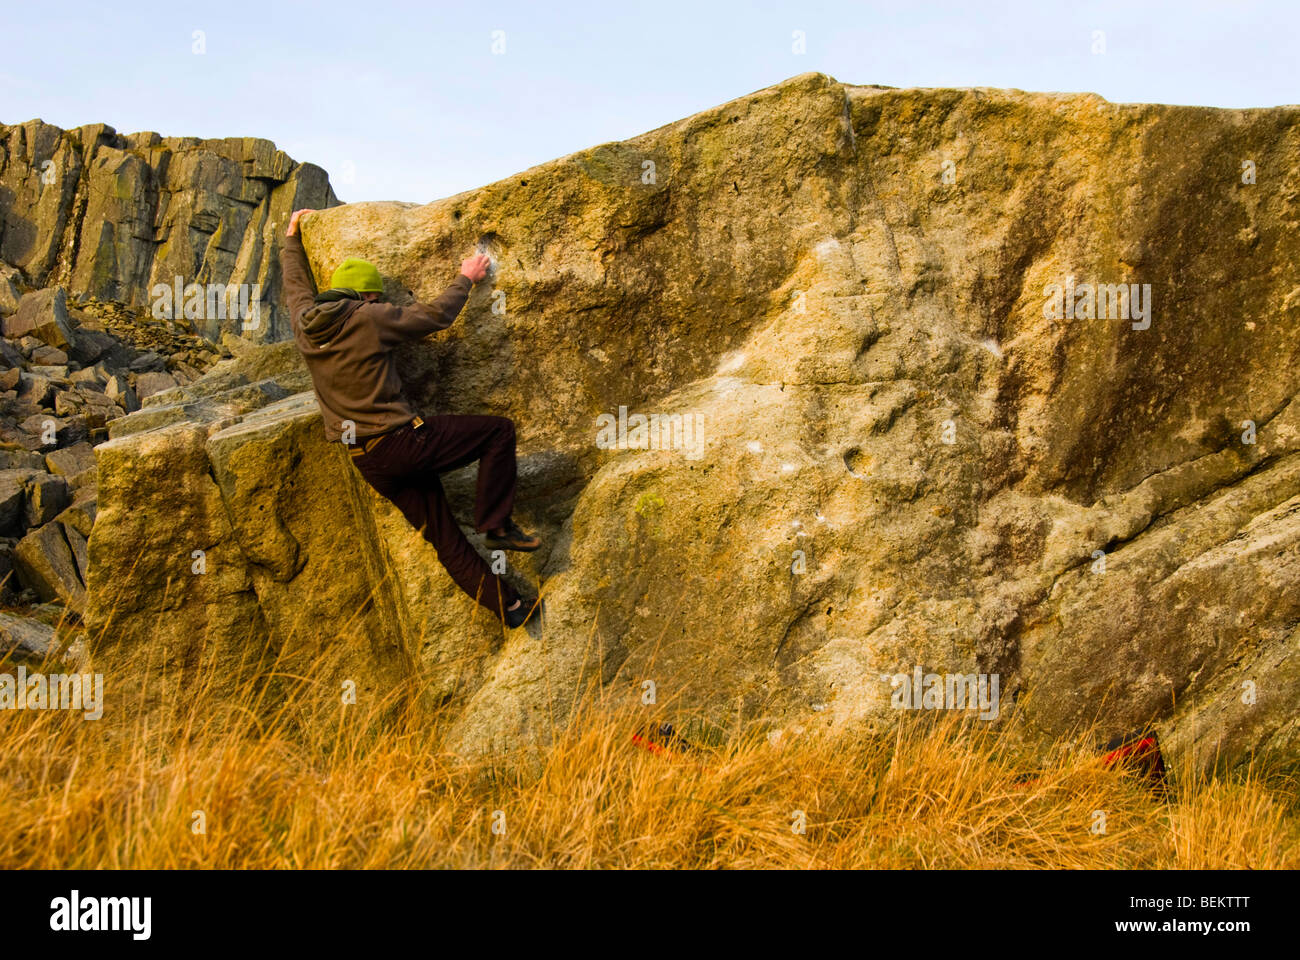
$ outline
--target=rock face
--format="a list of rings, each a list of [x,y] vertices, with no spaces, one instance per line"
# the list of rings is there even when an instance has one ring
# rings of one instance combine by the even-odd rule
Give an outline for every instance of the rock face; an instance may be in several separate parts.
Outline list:
[[[143,133],[124,136],[101,124],[66,131],[36,120],[0,130],[0,312],[12,312],[11,302],[18,292],[16,266],[31,289],[62,285],[73,299],[94,298],[138,307],[176,310],[167,316],[187,318],[199,332],[216,341],[224,330],[258,341],[283,339],[289,331],[279,303],[278,242],[290,212],[297,207],[326,207],[338,204],[323,169],[294,161],[268,141],[251,138],[208,140]],[[256,319],[207,299],[215,284],[246,288],[251,303],[255,284],[259,307]],[[154,286],[173,287],[180,276],[182,297],[162,301]],[[183,293],[188,284],[202,285],[202,298]]]
[[[546,736],[588,686],[633,698],[653,680],[658,700],[769,728],[890,724],[899,674],[985,674],[1000,680],[996,722],[1016,725],[1030,744],[1095,720],[1104,736],[1156,723],[1164,742],[1203,765],[1300,751],[1300,234],[1300,109],[1223,110],[1109,103],[1095,96],[857,87],[811,73],[622,143],[602,145],[428,206],[371,202],[309,217],[303,235],[318,278],[349,254],[376,262],[395,301],[436,296],[476,240],[490,243],[498,265],[450,331],[404,350],[401,367],[421,413],[491,412],[517,420],[522,461],[518,520],[544,535],[543,551],[512,560],[517,580],[542,583],[548,606],[543,628],[503,633],[453,587],[422,540],[354,475],[341,448],[329,446],[289,345],[255,351],[111,424],[112,441],[98,446],[99,512],[89,543],[87,617],[102,662],[145,643],[166,651],[178,685],[255,670],[261,651],[326,650],[363,696],[381,696],[394,678],[416,675],[429,701],[459,704],[458,745],[476,751]],[[473,469],[446,478],[457,515],[470,517]]]

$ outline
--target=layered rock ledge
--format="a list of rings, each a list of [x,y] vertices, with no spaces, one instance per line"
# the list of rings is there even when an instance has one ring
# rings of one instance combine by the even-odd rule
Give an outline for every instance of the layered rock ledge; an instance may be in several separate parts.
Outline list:
[[[267,140],[252,138],[209,139],[164,136],[149,132],[121,135],[102,123],[66,130],[35,120],[12,126],[0,125],[0,312],[23,284],[32,289],[62,286],[77,303],[91,298],[149,310],[157,306],[181,320],[185,301],[162,303],[155,287],[196,284],[245,287],[246,301],[255,293],[259,316],[191,316],[203,335],[217,342],[225,331],[259,342],[285,339],[289,329],[279,299],[278,245],[290,212],[299,207],[325,207],[338,204],[324,171],[315,165],[297,163]]]

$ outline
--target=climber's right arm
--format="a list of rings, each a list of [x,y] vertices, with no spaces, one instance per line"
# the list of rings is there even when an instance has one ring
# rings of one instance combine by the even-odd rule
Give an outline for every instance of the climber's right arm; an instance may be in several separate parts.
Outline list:
[[[299,327],[302,314],[312,306],[316,292],[314,281],[306,255],[298,225],[300,217],[314,210],[297,210],[292,214],[280,255],[285,303],[289,311],[292,325],[295,330]]]

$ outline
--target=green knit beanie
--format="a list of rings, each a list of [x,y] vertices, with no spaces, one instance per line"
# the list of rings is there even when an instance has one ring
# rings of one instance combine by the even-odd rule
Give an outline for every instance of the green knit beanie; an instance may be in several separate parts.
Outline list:
[[[383,293],[383,285],[379,272],[373,264],[357,258],[349,258],[344,260],[331,276],[331,289],[350,289],[360,293]]]

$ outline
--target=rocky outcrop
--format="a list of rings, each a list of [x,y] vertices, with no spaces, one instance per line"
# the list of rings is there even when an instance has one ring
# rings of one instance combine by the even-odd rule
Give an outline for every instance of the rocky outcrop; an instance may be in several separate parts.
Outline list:
[[[0,313],[12,312],[19,289],[63,287],[75,301],[111,301],[191,323],[193,330],[216,342],[225,331],[257,341],[283,339],[288,327],[279,301],[278,244],[290,212],[297,207],[328,207],[337,203],[324,171],[314,165],[296,163],[267,140],[248,138],[209,140],[144,133],[121,135],[105,125],[89,125],[66,131],[36,120],[0,128]]]
[[[89,540],[87,617],[96,656],[106,663],[146,644],[164,653],[173,685],[248,675],[276,652],[327,653],[364,697],[382,697],[397,678],[417,676],[427,701],[457,704],[456,743],[472,751],[548,736],[585,688],[638,698],[652,680],[657,699],[771,729],[892,723],[899,676],[980,673],[1000,680],[996,722],[1014,725],[1030,744],[1096,720],[1104,736],[1156,722],[1164,742],[1202,764],[1300,752],[1300,403],[1300,109],[1226,110],[1108,103],[1097,96],[856,87],[809,74],[622,143],[602,145],[430,205],[355,204],[308,219],[304,239],[318,278],[349,254],[375,261],[394,301],[434,297],[478,240],[492,245],[498,266],[450,331],[405,350],[401,367],[421,412],[492,412],[516,419],[522,452],[519,520],[544,534],[544,550],[513,560],[519,581],[541,582],[548,604],[543,627],[504,634],[451,585],[426,544],[354,476],[341,448],[328,445],[290,346],[254,351],[118,421],[98,448],[99,515]],[[447,477],[453,504],[468,518],[473,469]]]
[[[0,600],[31,612],[33,601],[62,610],[62,618],[73,624],[85,608],[88,544],[96,508],[96,468],[93,445],[108,439],[112,423],[145,404],[161,402],[155,398],[199,379],[222,351],[198,338],[135,315],[120,305],[89,303],[85,309],[69,307],[62,287],[25,293],[14,316],[4,319],[5,339],[0,339]]]

